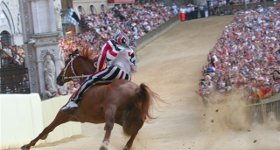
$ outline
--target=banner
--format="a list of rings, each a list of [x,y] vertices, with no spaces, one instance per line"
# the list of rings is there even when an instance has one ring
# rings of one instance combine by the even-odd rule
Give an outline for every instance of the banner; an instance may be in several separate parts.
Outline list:
[[[80,20],[78,16],[75,11],[71,8],[67,11],[69,11],[65,21],[67,23],[72,24],[76,26],[78,26],[80,24]]]

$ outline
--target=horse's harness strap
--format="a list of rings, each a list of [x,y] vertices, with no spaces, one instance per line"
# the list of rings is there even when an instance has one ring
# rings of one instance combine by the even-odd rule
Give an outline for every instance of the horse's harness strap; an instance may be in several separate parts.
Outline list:
[[[64,79],[68,79],[83,78],[87,77],[90,75],[86,75],[78,76],[77,75],[74,69],[73,62],[77,56],[71,57],[71,60],[69,61],[64,69],[63,77]],[[68,70],[69,65],[70,65],[72,73],[74,74],[74,76],[66,77],[65,76],[67,68]]]
[[[69,61],[63,71],[63,78],[65,78],[66,70],[68,69],[69,65],[73,66],[73,61],[76,57],[73,58],[71,57],[70,61]],[[73,69],[73,67],[70,68]]]
[[[82,78],[86,78],[90,76],[91,75],[82,75],[80,76],[76,76],[64,77],[66,79],[71,79]]]
[[[72,72],[76,77],[77,75],[75,72],[73,65],[73,61],[71,61],[71,68]],[[74,60],[76,57],[73,59]]]

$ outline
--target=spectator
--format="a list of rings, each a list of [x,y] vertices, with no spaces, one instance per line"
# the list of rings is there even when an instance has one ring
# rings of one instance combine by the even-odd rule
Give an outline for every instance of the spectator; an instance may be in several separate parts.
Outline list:
[[[174,15],[177,15],[178,13],[178,9],[176,4],[174,2],[172,5],[172,11]]]
[[[279,79],[279,70],[280,56],[279,52],[280,48],[280,9],[276,7],[263,8],[259,7],[258,9],[254,10],[241,11],[236,13],[234,20],[230,25],[226,26],[222,36],[209,54],[208,58],[209,64],[203,68],[203,80],[210,75],[215,90],[222,93],[228,92],[232,90],[232,85],[238,89],[245,88],[245,96],[249,102],[255,102],[280,92]],[[201,90],[207,88],[206,86],[200,85]]]

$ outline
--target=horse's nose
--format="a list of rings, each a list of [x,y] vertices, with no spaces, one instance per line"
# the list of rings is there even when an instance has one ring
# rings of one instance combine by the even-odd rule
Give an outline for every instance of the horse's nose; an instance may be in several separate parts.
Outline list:
[[[62,80],[62,77],[60,76],[58,76],[56,80],[56,83],[61,86],[64,84]]]

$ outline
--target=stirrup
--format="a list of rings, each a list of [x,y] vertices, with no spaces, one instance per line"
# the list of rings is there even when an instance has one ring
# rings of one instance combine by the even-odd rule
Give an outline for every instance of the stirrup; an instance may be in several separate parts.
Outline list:
[[[62,111],[68,111],[66,112],[70,111],[73,111],[77,109],[78,108],[78,104],[77,104],[73,101],[69,101],[71,102],[68,102],[65,106],[60,109]]]

